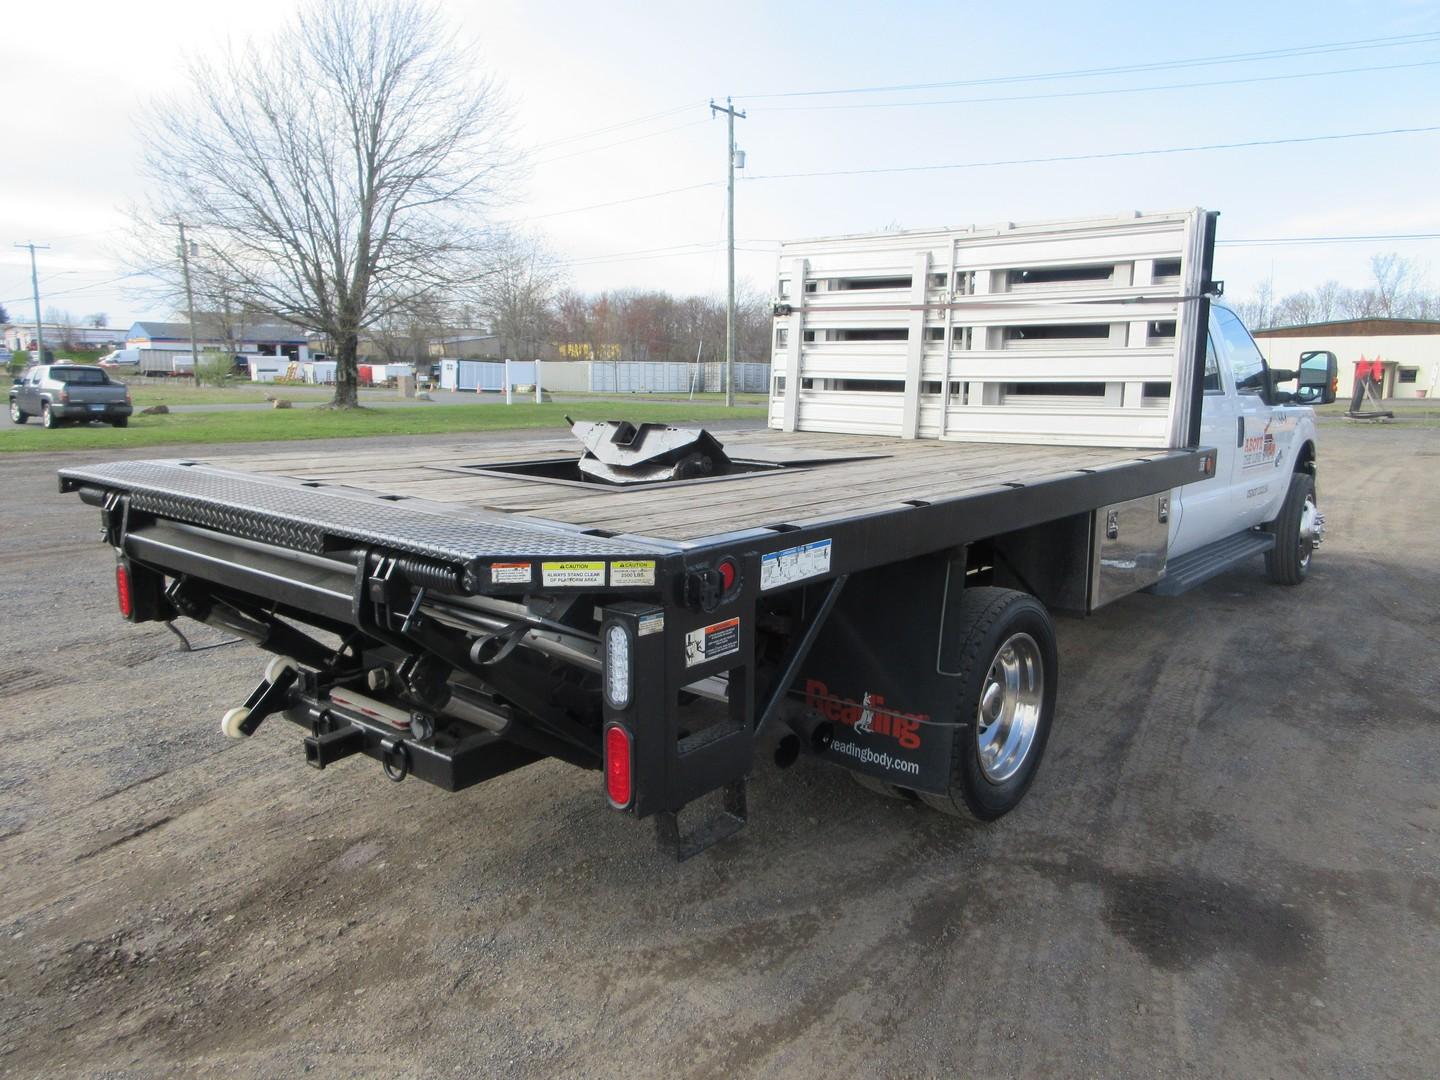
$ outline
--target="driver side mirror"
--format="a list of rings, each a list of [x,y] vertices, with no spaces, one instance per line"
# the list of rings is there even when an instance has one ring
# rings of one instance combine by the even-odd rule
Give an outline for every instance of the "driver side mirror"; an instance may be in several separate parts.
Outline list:
[[[1297,375],[1298,389],[1294,399],[1300,404],[1330,404],[1336,400],[1338,384],[1338,360],[1332,351],[1308,351],[1301,354],[1300,365]]]

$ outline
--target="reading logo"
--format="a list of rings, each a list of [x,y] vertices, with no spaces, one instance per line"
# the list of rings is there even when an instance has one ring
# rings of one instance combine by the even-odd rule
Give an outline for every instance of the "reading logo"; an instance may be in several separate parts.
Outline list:
[[[920,726],[931,719],[928,714],[906,713],[886,708],[884,695],[864,692],[861,701],[833,696],[824,682],[816,679],[806,679],[806,705],[833,723],[849,725],[857,732],[892,738],[903,748],[913,750],[921,746]]]

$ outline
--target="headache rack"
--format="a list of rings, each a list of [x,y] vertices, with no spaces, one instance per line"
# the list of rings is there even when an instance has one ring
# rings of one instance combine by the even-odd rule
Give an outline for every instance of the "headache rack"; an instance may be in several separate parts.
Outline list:
[[[1216,214],[1195,209],[1180,212],[952,229],[903,231],[788,242],[781,247],[776,295],[770,424],[781,430],[851,432],[989,442],[1037,442],[1149,447],[1194,445],[1199,415],[1195,361],[1205,348]]]

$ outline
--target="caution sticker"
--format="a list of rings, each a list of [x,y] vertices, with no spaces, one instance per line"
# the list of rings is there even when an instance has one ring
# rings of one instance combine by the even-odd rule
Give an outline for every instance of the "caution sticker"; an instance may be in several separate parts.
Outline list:
[[[605,563],[600,561],[562,561],[541,563],[543,585],[557,587],[605,586]]]
[[[762,555],[760,587],[762,591],[776,588],[813,577],[828,574],[831,566],[832,540],[828,538]]]
[[[610,562],[610,586],[653,586],[655,582],[655,562],[651,560],[624,560]]]
[[[492,563],[490,571],[492,584],[529,584],[532,580],[532,564],[528,562],[509,562],[507,563]]]
[[[739,635],[740,619],[737,617],[686,632],[686,666],[694,666],[739,652]]]

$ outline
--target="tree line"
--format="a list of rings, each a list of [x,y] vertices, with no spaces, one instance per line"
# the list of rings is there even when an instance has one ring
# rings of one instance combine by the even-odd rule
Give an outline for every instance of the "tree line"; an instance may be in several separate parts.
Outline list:
[[[1262,282],[1250,297],[1234,305],[1245,324],[1255,330],[1338,320],[1381,318],[1440,319],[1440,292],[1428,288],[1421,265],[1396,253],[1373,255],[1370,264],[1372,282],[1361,287],[1348,287],[1331,279],[1312,290],[1302,290],[1277,298],[1270,282]]]

